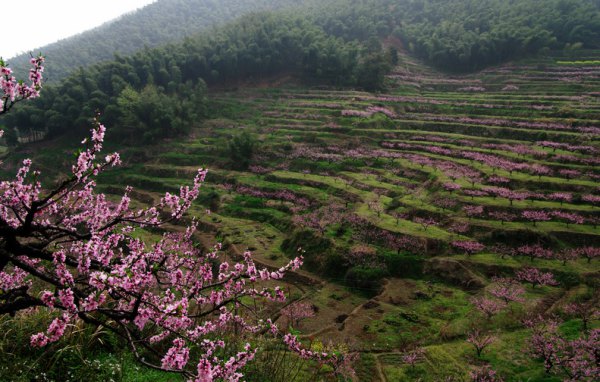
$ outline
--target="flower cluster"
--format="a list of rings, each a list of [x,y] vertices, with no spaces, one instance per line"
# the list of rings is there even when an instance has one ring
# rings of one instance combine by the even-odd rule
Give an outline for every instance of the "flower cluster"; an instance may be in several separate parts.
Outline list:
[[[44,56],[38,56],[30,60],[32,67],[29,73],[30,85],[16,79],[13,75],[12,69],[9,68],[4,61],[0,59],[0,89],[2,93],[0,93],[0,115],[7,112],[15,103],[24,100],[38,97],[42,86],[42,74],[44,70]]]
[[[466,255],[469,256],[479,252],[483,250],[485,247],[484,245],[478,242],[474,241],[453,241],[451,244],[455,249],[462,252]]]
[[[25,159],[14,180],[0,182],[0,247],[5,256],[0,264],[0,313],[14,313],[32,308],[46,309],[54,313],[55,317],[46,330],[31,336],[31,345],[41,347],[57,341],[78,321],[94,325],[100,325],[126,338],[140,362],[159,369],[178,372],[191,380],[201,381],[226,380],[236,381],[241,378],[240,369],[253,358],[256,350],[247,345],[232,356],[218,357],[226,349],[224,341],[211,339],[235,327],[250,334],[264,330],[267,325],[238,309],[241,299],[283,302],[285,297],[280,287],[267,287],[265,281],[282,279],[286,272],[296,270],[302,263],[302,258],[297,258],[277,270],[258,269],[248,251],[241,262],[230,263],[220,254],[220,245],[206,252],[201,252],[194,240],[197,225],[194,221],[183,232],[167,232],[153,243],[142,241],[134,231],[140,227],[158,227],[181,218],[197,197],[207,172],[199,168],[191,186],[181,187],[178,193],[167,193],[153,207],[138,209],[130,208],[132,189],[128,187],[120,200],[114,201],[95,191],[95,176],[120,162],[118,154],[114,153],[103,158],[99,155],[103,145],[105,128],[96,120],[88,148],[79,154],[70,176],[51,191],[44,191],[31,168],[32,162]],[[153,360],[141,358],[139,348],[165,348],[165,343],[171,343],[163,357]],[[43,289],[38,292],[30,288],[33,279]],[[329,360],[326,354],[319,354],[319,361]],[[294,350],[301,352],[299,345],[294,343]],[[153,334],[147,338],[142,331]]]
[[[597,381],[600,376],[600,368],[598,364],[598,350],[600,346],[600,329],[595,329],[576,339],[567,339],[561,335],[558,329],[558,322],[540,317],[526,321],[525,325],[533,331],[529,343],[529,352],[535,357],[543,361],[547,373],[563,374],[566,382],[585,381]]]
[[[534,289],[536,285],[544,285],[555,286],[559,284],[555,279],[553,274],[549,272],[543,272],[536,268],[526,267],[516,272],[516,279],[523,282],[527,282],[531,284]]]

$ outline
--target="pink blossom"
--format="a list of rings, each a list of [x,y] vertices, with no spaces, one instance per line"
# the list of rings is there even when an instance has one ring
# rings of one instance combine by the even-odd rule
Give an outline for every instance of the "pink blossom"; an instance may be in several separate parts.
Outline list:
[[[484,314],[487,319],[489,320],[496,314],[502,311],[506,306],[506,304],[500,301],[494,299],[490,299],[485,297],[478,297],[470,299],[470,301],[480,312]]]
[[[162,360],[162,367],[166,369],[180,370],[183,369],[188,362],[189,358],[189,348],[185,347],[185,341],[181,338],[176,338],[173,342],[173,346],[169,349],[165,355]]]
[[[488,291],[493,296],[502,300],[507,304],[511,302],[523,302],[525,301],[523,297],[525,293],[524,289],[516,280],[508,278],[493,278],[494,283]]]
[[[517,253],[521,255],[530,257],[532,262],[534,258],[547,259],[553,259],[554,255],[553,251],[542,247],[541,245],[536,244],[532,245],[524,245],[517,248]]]
[[[471,380],[471,382],[503,382],[504,380],[498,376],[496,372],[488,366],[484,366],[484,367],[474,370],[469,373]]]
[[[549,272],[543,272],[536,268],[526,267],[516,272],[516,279],[520,281],[525,282],[531,283],[534,289],[536,285],[546,285],[553,286],[558,285],[558,282],[554,279],[554,275]]]
[[[475,348],[477,356],[481,357],[483,350],[493,343],[496,339],[496,337],[492,335],[486,334],[478,329],[472,329],[468,334],[466,341],[472,345]]]
[[[12,75],[12,70],[6,66],[5,62],[0,59],[0,115],[9,111],[15,103],[25,100],[35,98],[39,96],[39,92],[42,87],[42,74],[44,70],[44,56],[40,56],[30,59],[31,67],[29,74],[30,85],[23,82],[18,82],[16,78]]]
[[[572,201],[572,194],[568,193],[561,192],[557,192],[549,195],[550,200],[560,201],[560,202],[562,206],[563,202],[567,202],[568,203]]]
[[[26,296],[25,304],[12,305],[10,298],[0,305],[6,311],[15,313],[42,304],[53,313],[60,313],[43,332],[32,334],[31,345],[41,347],[57,341],[68,331],[69,325],[89,316],[92,311],[94,320],[129,339],[129,346],[145,346],[160,351],[163,342],[174,336],[173,344],[155,367],[160,369],[196,372],[199,380],[240,380],[240,371],[254,356],[256,350],[248,347],[231,358],[220,359],[214,351],[216,347],[225,347],[223,341],[208,339],[234,326],[245,333],[255,333],[263,329],[265,323],[249,320],[253,315],[239,314],[233,307],[240,298],[251,300],[284,301],[285,296],[281,288],[258,284],[262,280],[280,280],[286,272],[296,270],[302,263],[300,256],[279,269],[259,269],[254,263],[250,253],[245,253],[242,261],[232,264],[221,263],[218,271],[213,267],[222,246],[201,253],[192,240],[198,224],[194,221],[184,230],[164,233],[160,240],[147,244],[135,235],[135,227],[160,227],[183,216],[197,197],[207,172],[203,168],[198,171],[191,186],[182,186],[177,193],[168,193],[153,207],[138,209],[130,208],[129,186],[120,201],[112,202],[103,194],[95,192],[95,176],[119,162],[117,154],[104,158],[100,156],[106,128],[96,121],[89,147],[78,155],[72,176],[52,190],[44,192],[38,181],[31,177],[31,161],[25,159],[14,180],[0,182],[0,219],[3,223],[3,235],[29,251],[5,251],[8,266],[0,271],[0,286],[3,295],[20,294]],[[188,367],[189,353],[186,340],[206,349],[197,365]],[[42,295],[29,295],[31,279],[44,288]],[[157,334],[149,338],[136,335],[150,323]],[[196,318],[191,306],[209,314],[202,319]],[[333,359],[327,354],[320,354],[319,359],[325,363]],[[294,194],[281,193],[280,198],[296,198]]]
[[[548,221],[552,219],[551,218],[550,216],[547,212],[543,211],[531,210],[527,210],[522,212],[522,216],[528,220],[532,221],[534,226],[536,225],[536,222]]]
[[[425,353],[425,349],[421,348],[417,348],[403,355],[402,356],[402,361],[411,367],[415,366],[417,362],[421,361],[423,358]]]
[[[315,316],[315,313],[312,304],[304,302],[294,302],[280,311],[282,315],[288,318],[289,322],[294,324],[297,328],[301,320]]]
[[[469,256],[478,252],[482,251],[485,247],[484,245],[478,242],[474,241],[464,241],[458,240],[460,241],[453,241],[451,244],[454,248],[462,252],[466,255]]]

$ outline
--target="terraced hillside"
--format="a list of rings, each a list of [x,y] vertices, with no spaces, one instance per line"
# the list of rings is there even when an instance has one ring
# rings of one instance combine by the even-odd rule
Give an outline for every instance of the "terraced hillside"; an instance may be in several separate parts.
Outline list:
[[[204,224],[203,241],[222,240],[234,256],[250,248],[260,263],[276,267],[300,251],[305,255],[305,269],[288,280],[289,291],[296,304],[308,303],[308,318],[282,314],[280,322],[302,332],[304,339],[340,342],[361,354],[356,370],[360,381],[467,380],[470,371],[488,365],[509,381],[561,381],[566,375],[557,367],[546,373],[541,358],[531,352],[531,330],[520,323],[531,314],[556,314],[565,320],[559,330],[570,339],[578,336],[583,322],[566,307],[576,300],[598,307],[600,224],[600,51],[587,51],[575,60],[557,55],[495,67],[473,75],[451,77],[431,70],[405,56],[387,79],[388,91],[380,93],[296,87],[292,82],[275,80],[269,86],[212,92],[210,121],[187,137],[148,148],[127,149],[122,153],[127,165],[102,177],[106,191],[118,193],[118,185],[133,185],[139,202],[146,202],[159,192],[174,189],[191,177],[198,167],[209,167],[207,184],[195,210]],[[519,298],[503,302],[493,297],[509,276],[532,284],[519,291]],[[533,282],[522,273],[531,268],[552,273],[558,284]],[[479,356],[473,344],[477,335],[492,340]],[[481,301],[494,301],[494,309]]]
[[[344,342],[362,354],[358,370],[360,381],[437,380],[452,374],[461,381],[472,368],[488,364],[508,380],[562,380],[560,371],[545,374],[542,361],[527,352],[530,331],[518,323],[530,313],[556,313],[567,319],[561,330],[575,336],[581,321],[563,312],[568,302],[584,298],[598,304],[600,219],[600,51],[590,51],[576,61],[556,55],[543,60],[515,62],[461,78],[439,74],[404,56],[388,79],[389,92],[378,94],[344,90],[310,89],[284,85],[212,93],[212,119],[191,136],[136,155],[145,158],[111,174],[106,183],[130,184],[146,191],[165,191],[180,185],[199,165],[210,168],[207,188],[197,209],[210,233],[229,245],[233,252],[251,249],[261,263],[277,266],[299,250],[305,252],[305,269],[290,290],[295,298],[309,301],[315,316],[293,324],[308,338]],[[501,282],[493,277],[512,277],[525,266],[552,272],[559,286],[526,287],[526,301],[492,313],[473,307]],[[478,358],[467,337],[473,323],[494,333],[495,341]],[[406,353],[415,348],[425,349],[412,367]],[[229,143],[236,136],[239,146]]]

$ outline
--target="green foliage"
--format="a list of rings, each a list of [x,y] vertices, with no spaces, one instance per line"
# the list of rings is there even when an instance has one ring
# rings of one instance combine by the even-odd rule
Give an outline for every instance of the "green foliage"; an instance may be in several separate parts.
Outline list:
[[[360,381],[370,382],[379,381],[377,373],[377,359],[373,354],[364,352],[361,356],[355,368],[358,379]]]
[[[207,114],[207,94],[205,82],[209,85],[219,85],[286,72],[296,74],[307,82],[341,86],[358,86],[367,89],[379,89],[383,83],[383,77],[388,68],[387,57],[382,53],[380,44],[366,47],[355,41],[349,42],[328,34],[309,17],[303,14],[280,13],[276,14],[265,13],[246,16],[227,26],[187,39],[183,42],[154,49],[146,49],[128,57],[116,55],[113,61],[101,63],[75,72],[55,87],[46,87],[42,97],[6,116],[7,126],[17,126],[21,131],[48,131],[50,137],[65,133],[74,134],[88,129],[90,119],[98,110],[103,116],[103,122],[118,129],[118,135],[133,141],[141,139],[147,141],[184,134]]]
[[[118,132],[123,135],[128,135],[132,140],[140,136],[146,141],[152,141],[158,138],[180,135],[189,131],[190,127],[204,115],[203,106],[205,95],[205,86],[201,83],[194,88],[190,84],[181,86],[175,94],[167,94],[162,87],[158,87],[152,84],[147,85],[139,92],[128,86],[118,96],[116,102],[119,109],[116,124],[122,128]]]
[[[312,8],[317,22],[326,32],[349,41],[354,40],[366,41],[375,37],[381,38],[392,34],[402,39],[406,48],[434,65],[446,70],[459,71],[471,71],[493,64],[550,49],[564,49],[568,52],[574,52],[582,48],[597,48],[600,40],[600,4],[593,0],[547,0],[541,8],[539,0],[417,0],[409,1],[381,0],[334,0]],[[389,56],[394,65],[393,54]]]
[[[384,76],[398,59],[393,48],[384,53],[379,39],[394,33],[402,39],[407,47],[433,64],[448,70],[470,70],[545,49],[567,47],[569,51],[583,47],[595,47],[598,43],[600,18],[597,6],[586,0],[551,0],[540,9],[535,1],[462,0],[451,3],[435,0],[396,3],[391,1],[353,1],[349,3],[333,0],[307,8],[301,12],[259,13],[246,16],[227,26],[157,49],[146,49],[128,57],[116,55],[114,60],[76,71],[55,88],[46,88],[42,98],[19,109],[6,117],[8,126],[16,126],[23,131],[30,130],[48,131],[50,136],[85,129],[96,110],[102,112],[107,123],[121,128],[120,136],[149,141],[184,133],[206,114],[206,94],[204,81],[210,85],[223,84],[285,72],[298,74],[305,82],[342,86],[353,86],[372,91],[382,89]]]
[[[388,272],[382,268],[374,268],[362,266],[357,266],[348,270],[345,276],[345,283],[349,286],[363,292],[368,295],[374,295],[378,293],[381,281],[384,277],[388,276]]]
[[[18,140],[17,131],[13,128],[9,128],[1,127],[2,131],[4,131],[4,133],[3,137],[5,141],[8,146],[15,146],[18,144]]]
[[[26,315],[0,317],[0,328],[2,332],[0,336],[0,380],[20,382],[31,381],[88,381],[92,382],[111,381],[180,381],[172,375],[162,373],[139,366],[130,354],[122,351],[126,348],[119,338],[101,328],[83,327],[78,325],[70,328],[69,333],[58,342],[43,349],[32,348],[29,344],[29,336],[37,331],[45,330],[51,318],[43,309]]]
[[[399,255],[395,252],[387,252],[384,256],[384,261],[388,271],[392,276],[406,278],[420,278],[423,274],[424,259],[422,257],[400,253]]]
[[[372,53],[363,58],[356,70],[357,85],[367,90],[372,91],[378,90],[384,88],[384,75],[388,73],[391,68],[388,57],[379,51],[375,53]]]
[[[334,244],[330,239],[318,236],[317,234],[310,230],[303,230],[295,232],[288,238],[283,241],[281,245],[282,250],[288,257],[295,257],[301,252],[305,259],[304,264],[308,269],[317,272],[322,272],[325,259],[329,258],[330,254],[334,251]]]
[[[541,8],[540,2],[535,0],[462,0],[458,1],[432,0],[421,0],[400,3],[397,9],[401,12],[402,26],[397,28],[396,34],[403,39],[410,50],[437,66],[448,70],[467,71],[478,69],[492,64],[534,53],[546,48],[562,49],[568,44],[590,48],[597,48],[600,35],[600,13],[598,3],[591,0],[546,0]]]
[[[221,197],[217,192],[213,190],[207,191],[205,189],[205,192],[201,193],[196,200],[196,202],[206,207],[212,212],[218,212],[221,205]]]
[[[257,147],[257,141],[247,132],[243,132],[240,134],[235,136],[229,141],[228,148],[229,155],[232,167],[239,170],[247,170]]]
[[[306,1],[287,0],[159,0],[137,11],[120,17],[99,27],[34,50],[44,52],[48,59],[46,69],[47,78],[52,82],[62,80],[77,68],[92,65],[98,62],[112,60],[116,52],[120,55],[132,54],[146,47],[154,47],[174,42],[232,20],[247,13],[281,9],[300,5]],[[25,79],[29,63],[30,54],[22,54],[10,60],[10,63]]]

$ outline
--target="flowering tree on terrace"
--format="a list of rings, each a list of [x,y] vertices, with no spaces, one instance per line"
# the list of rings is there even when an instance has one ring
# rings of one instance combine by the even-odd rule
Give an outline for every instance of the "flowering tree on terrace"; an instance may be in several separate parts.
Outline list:
[[[553,211],[552,214],[553,216],[563,220],[565,221],[567,227],[569,227],[569,224],[576,224],[580,225],[585,223],[585,221],[584,217],[578,214],[574,213],[567,212],[561,211]]]
[[[550,216],[547,212],[543,211],[529,210],[527,210],[522,212],[522,216],[526,219],[532,222],[534,226],[536,226],[536,222],[540,222],[552,220]]]
[[[562,261],[562,265],[564,266],[566,265],[568,261],[572,261],[577,259],[578,255],[576,251],[572,249],[566,249],[555,252],[555,258]]]
[[[510,222],[514,220],[515,219],[515,215],[509,212],[497,211],[490,211],[488,214],[490,218],[500,221],[503,226],[505,222]]]
[[[471,227],[470,226],[467,222],[461,221],[455,221],[448,227],[448,231],[457,234],[457,235],[464,234],[468,233]]]
[[[524,256],[528,256],[533,263],[534,258],[547,259],[553,259],[554,255],[553,251],[545,248],[538,244],[527,244],[529,245],[524,245],[517,248],[517,253]]]
[[[308,318],[315,316],[315,312],[312,304],[306,302],[298,301],[287,306],[281,310],[282,315],[288,319],[289,325],[293,325],[297,328],[302,320]]]
[[[549,195],[550,200],[559,201],[561,205],[565,202],[569,204],[572,200],[572,194],[563,192],[557,192]]]
[[[515,249],[504,244],[501,243],[493,245],[490,252],[498,254],[501,256],[501,259],[505,259],[506,256],[515,256],[516,252]]]
[[[600,329],[594,329],[588,334],[573,340],[568,340],[561,335],[558,329],[558,322],[540,317],[536,319],[526,321],[525,325],[533,331],[529,342],[528,350],[535,357],[543,360],[546,373],[562,374],[567,382],[584,381],[597,381],[600,376],[600,335]]]
[[[488,193],[484,191],[478,190],[465,190],[462,192],[466,195],[471,197],[471,200],[474,200],[474,197],[481,197],[488,196]]]
[[[496,371],[487,366],[482,367],[482,368],[474,370],[469,373],[472,382],[502,382],[504,381],[501,377],[497,375]]]
[[[280,287],[263,287],[261,281],[281,279],[286,271],[297,269],[303,261],[299,257],[277,270],[257,269],[249,253],[245,253],[241,262],[233,264],[219,258],[220,245],[203,255],[192,240],[196,227],[195,222],[181,232],[168,232],[153,243],[143,241],[134,235],[135,228],[163,226],[182,217],[198,195],[207,170],[199,169],[192,186],[181,187],[178,195],[167,193],[153,207],[136,210],[130,207],[131,188],[127,188],[120,201],[114,203],[95,191],[95,175],[121,162],[117,152],[100,158],[106,128],[96,120],[89,147],[79,154],[69,176],[52,190],[44,191],[29,160],[24,161],[15,179],[0,182],[0,314],[14,314],[32,309],[48,309],[54,318],[46,330],[31,336],[31,346],[42,347],[57,341],[68,333],[70,325],[78,321],[110,330],[126,340],[136,358],[147,367],[181,374],[190,380],[206,382],[216,380],[238,381],[242,376],[241,369],[254,358],[256,351],[247,343],[227,352],[223,338],[234,331],[241,340],[259,331],[277,333],[277,328],[269,321],[251,320],[243,308],[248,300],[284,301],[285,297]],[[17,87],[17,96],[13,97],[11,81],[3,74],[3,113],[19,100],[35,97],[37,93]],[[335,356],[303,349],[294,336],[285,335],[284,342],[303,357],[329,363]],[[33,90],[40,90],[41,78],[34,75],[42,72],[41,59],[32,60],[34,67],[32,71]],[[2,66],[2,73],[11,73]]]
[[[504,301],[504,303],[508,305],[511,302],[523,302],[526,300],[522,297],[525,293],[524,289],[516,280],[509,278],[494,278],[493,280],[494,284],[490,287],[489,292],[491,295]]]
[[[469,218],[470,219],[474,217],[480,217],[482,216],[484,211],[484,207],[479,205],[467,205],[463,206],[463,211],[465,211],[465,213]]]
[[[586,246],[588,247],[583,247],[577,248],[573,250],[577,255],[581,257],[586,258],[588,263],[591,263],[592,260],[596,258],[600,258],[600,249],[599,247],[591,246]]]
[[[348,251],[344,254],[344,259],[346,263],[350,266],[357,266],[376,267],[381,266],[381,262],[378,258],[376,249],[370,245],[359,244],[354,246]]]
[[[581,176],[581,172],[577,170],[569,169],[561,169],[563,170],[559,170],[559,174],[564,177],[568,179],[572,179]]]
[[[600,196],[589,194],[585,195],[584,194],[581,198],[583,202],[584,201],[595,205],[600,205]]]
[[[476,297],[469,300],[476,308],[480,312],[486,317],[488,321],[492,319],[492,317],[502,311],[507,305],[501,301],[484,297]]]
[[[455,249],[464,253],[465,255],[470,256],[483,250],[485,247],[484,245],[478,242],[474,241],[453,241],[451,244]]]
[[[454,191],[462,189],[460,188],[462,187],[458,184],[448,182],[450,183],[445,183],[443,184],[443,188],[447,191],[452,193]]]
[[[417,348],[405,354],[403,354],[401,358],[403,362],[411,367],[411,369],[415,369],[414,368],[418,361],[419,362],[424,359],[425,355],[425,349],[420,347]]]
[[[516,279],[522,282],[527,282],[531,284],[534,289],[538,285],[544,285],[555,286],[559,284],[555,279],[553,274],[549,272],[543,272],[536,268],[526,267],[516,272]]]
[[[564,312],[570,315],[582,320],[582,327],[584,332],[588,332],[589,325],[592,320],[600,318],[600,308],[596,307],[593,299],[588,301],[582,302],[575,302],[568,304],[563,308]]]
[[[486,334],[478,329],[474,329],[468,333],[466,341],[472,345],[476,351],[477,357],[481,357],[483,350],[493,343],[496,339],[496,337],[490,334]]]
[[[430,226],[434,226],[438,224],[438,223],[435,219],[426,217],[415,217],[413,220],[415,223],[420,224],[423,228],[424,231],[428,231],[427,230]]]
[[[542,175],[543,176],[549,176],[552,174],[552,170],[546,166],[545,166],[538,164],[533,164],[530,169],[532,173],[533,174],[538,176],[538,180],[540,180]]]

